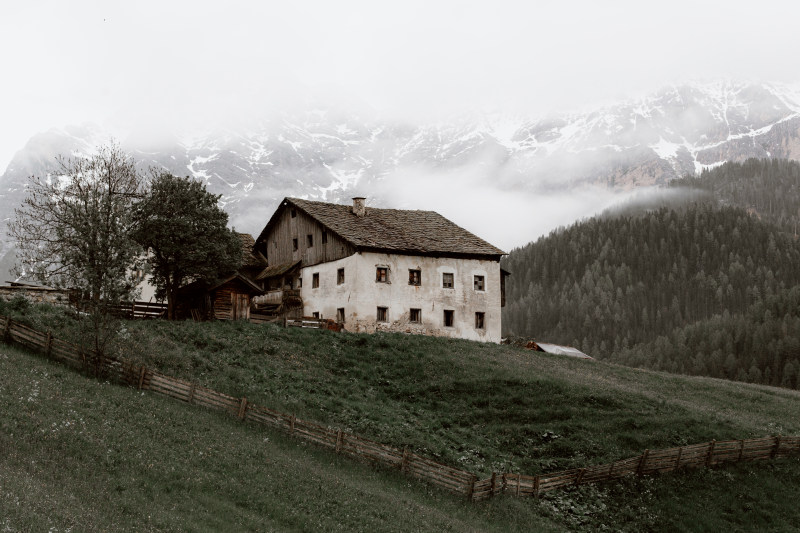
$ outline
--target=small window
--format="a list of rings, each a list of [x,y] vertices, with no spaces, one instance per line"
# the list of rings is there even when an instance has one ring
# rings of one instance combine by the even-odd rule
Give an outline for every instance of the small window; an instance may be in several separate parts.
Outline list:
[[[452,310],[444,310],[444,327],[453,327],[454,321],[454,311]]]
[[[313,318],[319,319],[320,317],[320,313],[318,312],[313,312],[312,315]]]
[[[377,267],[376,270],[376,282],[388,283],[388,267]]]
[[[336,319],[338,323],[344,323],[345,319],[345,308],[337,308],[337,319]]]
[[[337,285],[342,285],[345,281],[345,269],[340,267],[337,271]]]
[[[298,249],[298,241],[297,237],[292,239],[293,251],[297,251]]]
[[[388,308],[386,307],[377,307],[377,317],[376,317],[378,322],[387,322]]]
[[[420,286],[421,284],[421,270],[417,269],[409,269],[409,285]]]
[[[313,236],[312,234],[308,234],[307,237],[307,247],[309,248],[313,247]]]
[[[409,321],[413,323],[421,323],[421,309],[416,309],[412,308],[411,310],[410,308],[410,316]]]
[[[319,273],[313,273],[312,278],[312,288],[318,288],[319,286]]]
[[[475,315],[475,328],[478,329],[485,329],[485,313],[483,312],[476,312]]]
[[[298,277],[297,280],[297,284],[298,288],[302,288],[302,277]]]
[[[291,209],[291,218],[296,218],[297,214],[296,209]]]
[[[454,274],[452,273],[443,273],[442,282],[442,287],[445,288],[453,288],[454,286]]]
[[[479,291],[484,291],[484,276],[482,275],[475,275],[474,278],[474,290]]]
[[[323,231],[322,234],[322,244],[326,244],[328,241],[328,235],[326,231]]]

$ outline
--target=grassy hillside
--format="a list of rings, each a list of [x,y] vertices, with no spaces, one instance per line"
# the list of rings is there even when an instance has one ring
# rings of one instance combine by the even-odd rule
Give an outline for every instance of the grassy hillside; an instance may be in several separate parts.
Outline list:
[[[651,449],[703,441],[778,434],[800,434],[800,393],[793,391],[704,378],[690,378],[540,354],[511,347],[405,335],[356,335],[229,323],[127,322],[119,353],[164,371],[249,400],[415,451],[482,475],[496,470],[532,474],[620,459]],[[371,491],[406,489],[431,508],[427,515],[441,517],[439,529],[472,527],[482,530],[556,526],[563,529],[612,530],[792,529],[787,525],[800,523],[800,511],[794,503],[800,492],[800,463],[797,459],[640,479],[547,494],[540,502],[502,498],[472,507],[390,473],[375,472],[322,451],[312,451],[307,460],[323,463],[329,479],[316,480],[316,462],[298,475],[284,474],[300,483],[295,496],[284,485],[270,493],[258,482],[278,475],[265,464],[249,470],[248,453],[260,463],[274,453],[298,452],[294,460],[302,464],[309,447],[181,405],[98,383],[87,384],[68,372],[50,367],[71,389],[53,393],[61,401],[84,389],[94,395],[69,407],[78,417],[95,417],[80,445],[57,446],[88,454],[86,463],[100,465],[95,476],[106,480],[110,496],[129,479],[138,498],[163,501],[163,520],[155,529],[171,529],[185,518],[181,510],[216,485],[230,492],[229,511],[243,520],[257,520],[236,506],[240,495],[259,510],[264,497],[299,502],[321,491],[322,505],[330,525],[346,513],[368,522],[373,530],[392,530],[403,513],[392,500],[413,497],[357,492],[349,505],[329,501],[339,489],[328,491],[328,483],[373,484]],[[228,461],[222,466],[182,458],[176,469],[198,492],[184,499],[180,482],[167,492],[149,485],[168,487],[170,461],[162,461],[157,482],[147,479],[149,459],[129,459],[129,470],[108,470],[104,456],[122,448],[135,456],[145,444],[142,435],[159,436],[157,450],[141,452],[145,458],[166,451],[177,461],[183,445],[194,447],[206,440],[213,442],[214,456]],[[11,312],[35,326],[50,325],[63,337],[76,329],[71,318],[62,311],[0,304],[0,313]],[[42,394],[27,402],[24,384],[45,379],[20,375],[13,392],[3,382],[1,395],[17,399],[8,409],[12,413],[34,408],[44,400]],[[15,414],[15,430],[3,425],[3,434],[33,435],[55,423],[55,418],[31,429],[37,417]],[[48,463],[32,437],[23,443],[15,468]],[[142,422],[138,429],[125,432],[130,441],[111,444],[120,420]],[[284,519],[266,528],[289,529],[294,516],[271,511]],[[101,417],[94,412],[107,393],[114,408]],[[385,508],[385,522],[360,501],[365,499]],[[212,506],[196,520],[213,520],[223,509]],[[61,475],[59,464],[51,464],[42,477]],[[243,445],[230,461],[222,450]],[[50,486],[42,481],[35,494],[44,498]],[[120,516],[110,505],[101,512]],[[239,493],[230,478],[244,485]],[[431,529],[411,524],[403,529]],[[287,463],[274,463],[282,473]],[[189,424],[187,416],[202,417]]]
[[[0,531],[525,531],[530,523],[543,530],[559,530],[547,517],[516,500],[493,506],[475,506],[387,471],[377,471],[269,431],[156,396],[95,381],[5,345],[0,345],[0,395],[3,399],[0,426]]]

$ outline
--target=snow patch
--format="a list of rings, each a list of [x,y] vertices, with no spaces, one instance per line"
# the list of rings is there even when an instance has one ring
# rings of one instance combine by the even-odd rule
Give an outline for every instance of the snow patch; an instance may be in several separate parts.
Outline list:
[[[668,141],[661,137],[660,136],[659,142],[649,146],[661,159],[672,159],[676,158],[678,150],[686,145]]]

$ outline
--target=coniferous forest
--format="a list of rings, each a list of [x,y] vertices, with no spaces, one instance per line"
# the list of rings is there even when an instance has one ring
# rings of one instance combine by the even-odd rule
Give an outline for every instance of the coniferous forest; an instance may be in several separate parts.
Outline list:
[[[633,204],[562,229],[510,253],[502,265],[513,274],[507,281],[507,304],[503,312],[504,334],[572,345],[595,357],[639,367],[797,388],[800,374],[800,246],[795,229],[800,218],[800,164],[782,160],[749,160],[742,164],[730,163],[671,183],[662,206]]]

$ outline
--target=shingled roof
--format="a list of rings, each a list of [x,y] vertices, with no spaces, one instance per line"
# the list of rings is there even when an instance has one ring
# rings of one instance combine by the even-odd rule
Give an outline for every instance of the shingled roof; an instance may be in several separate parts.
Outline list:
[[[353,214],[352,206],[291,198],[286,198],[282,205],[292,204],[360,250],[379,251],[419,255],[476,256],[500,256],[506,253],[433,211],[367,208],[364,217]],[[275,217],[269,223],[260,236],[259,240],[266,234]]]
[[[265,267],[265,262],[253,254],[255,242],[254,238],[249,233],[237,233],[241,243],[242,249],[242,267]]]

